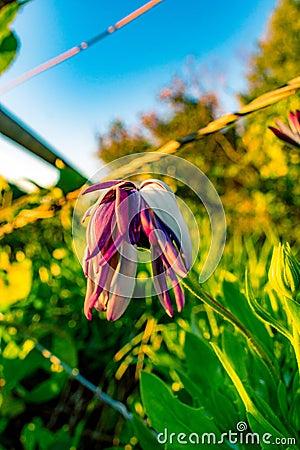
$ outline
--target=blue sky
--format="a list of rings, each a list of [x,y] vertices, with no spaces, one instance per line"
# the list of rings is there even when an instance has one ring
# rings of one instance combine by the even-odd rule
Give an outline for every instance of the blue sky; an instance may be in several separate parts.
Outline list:
[[[277,4],[277,0],[221,1],[208,2],[196,0],[164,0],[161,4],[119,31],[113,34],[84,52],[15,88],[2,96],[1,100],[6,107],[41,136],[89,177],[102,163],[94,157],[97,150],[97,133],[106,131],[112,120],[118,116],[131,126],[136,123],[140,114],[158,107],[157,97],[160,90],[169,85],[174,75],[181,75],[186,72],[187,60],[193,58],[195,66],[203,78],[203,84],[206,90],[216,89],[220,94],[224,111],[229,111],[236,106],[235,94],[244,86],[247,60],[257,41],[263,34],[272,11]],[[143,4],[143,0],[85,0],[33,0],[22,9],[12,26],[21,40],[21,48],[17,58],[9,70],[1,77],[0,87],[39,64],[97,34]],[[0,174],[12,180],[28,177],[42,184],[54,182],[57,172],[0,137]]]

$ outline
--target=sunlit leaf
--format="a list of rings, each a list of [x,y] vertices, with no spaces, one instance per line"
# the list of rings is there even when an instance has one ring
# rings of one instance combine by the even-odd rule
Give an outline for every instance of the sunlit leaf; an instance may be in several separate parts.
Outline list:
[[[7,272],[6,281],[0,278],[0,311],[4,311],[10,306],[18,301],[26,298],[29,294],[31,289],[32,281],[32,262],[28,259],[23,260],[25,261],[19,262],[14,262],[7,268]]]
[[[133,416],[132,423],[135,433],[137,436],[139,440],[139,444],[140,444],[143,450],[153,449],[154,450],[158,450],[162,448],[160,443],[159,444],[154,434],[140,419],[135,416]]]
[[[203,433],[214,433],[218,437],[219,431],[215,423],[212,418],[207,416],[202,408],[193,408],[183,403],[175,397],[167,386],[156,376],[146,372],[142,372],[141,379],[141,393],[143,404],[152,426],[157,433],[162,433],[162,440],[165,440],[169,433],[174,433],[178,435],[183,432],[187,437],[193,433],[197,433],[200,435]],[[194,444],[187,442],[184,448],[194,448]],[[176,442],[173,442],[174,448],[176,448]],[[223,448],[228,448],[224,442]],[[201,446],[207,448],[206,443]]]
[[[14,33],[10,31],[9,26],[14,19],[19,9],[20,5],[18,2],[12,2],[0,9],[0,74],[6,70],[9,66],[15,57],[18,47],[18,41]]]
[[[16,0],[6,5],[0,9],[0,38],[5,34],[11,22],[14,20],[17,13],[20,7],[20,2],[19,4]]]

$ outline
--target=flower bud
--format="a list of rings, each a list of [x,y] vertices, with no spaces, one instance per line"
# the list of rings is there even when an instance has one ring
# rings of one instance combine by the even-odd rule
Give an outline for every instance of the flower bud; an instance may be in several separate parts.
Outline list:
[[[293,254],[288,243],[280,244],[276,247],[274,247],[270,266],[268,275],[269,281],[273,289],[279,294],[285,295],[287,297],[295,300],[300,288],[300,265]]]

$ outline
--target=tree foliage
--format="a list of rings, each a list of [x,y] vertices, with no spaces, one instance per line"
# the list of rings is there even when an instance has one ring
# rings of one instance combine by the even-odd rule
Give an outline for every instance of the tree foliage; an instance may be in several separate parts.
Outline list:
[[[248,75],[248,88],[243,97],[247,102],[268,90],[272,90],[299,75],[300,61],[300,55],[299,51],[300,45],[300,4],[299,0],[280,0],[270,19],[266,33],[263,39],[259,41],[256,52],[252,57],[250,63],[250,69]]]
[[[10,65],[13,61],[16,56],[19,45],[18,39],[13,31],[11,31],[10,26],[16,15],[19,10],[21,4],[16,1],[1,1],[0,4],[0,74],[6,70]]]
[[[262,93],[280,86],[289,80],[299,76],[300,60],[299,50],[300,46],[300,4],[298,0],[280,0],[272,16],[264,39],[259,42],[257,51],[250,61],[250,69],[248,75],[248,89],[241,98],[244,102],[251,100]],[[248,150],[248,160],[254,164],[264,179],[280,177],[292,175],[293,178],[297,173],[297,167],[300,161],[298,154],[282,145],[273,135],[270,131],[266,131],[267,126],[274,125],[274,119],[279,116],[282,121],[286,120],[289,111],[299,109],[300,94],[295,95],[270,107],[266,111],[258,112],[249,117],[246,122],[246,128],[243,138]]]

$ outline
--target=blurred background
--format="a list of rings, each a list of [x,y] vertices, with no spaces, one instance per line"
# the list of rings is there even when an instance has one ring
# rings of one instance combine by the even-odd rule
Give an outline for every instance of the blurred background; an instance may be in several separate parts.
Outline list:
[[[72,247],[72,215],[79,189],[100,167],[126,154],[152,151],[172,139],[180,139],[203,127],[226,112],[232,112],[264,93],[280,87],[300,74],[300,4],[298,0],[257,0],[242,3],[237,1],[209,3],[174,0],[165,0],[131,23],[85,51],[12,89],[6,87],[23,73],[99,33],[142,5],[141,1],[73,1],[36,0],[23,3],[0,0],[1,137],[0,142],[0,288],[1,342],[0,385],[1,389],[0,448],[17,450],[86,448],[140,448],[132,429],[118,414],[92,397],[90,393],[32,348],[30,336],[34,335],[45,346],[113,397],[121,400],[141,418],[144,413],[138,389],[140,370],[156,371],[173,385],[177,380],[174,369],[184,358],[181,342],[183,332],[195,324],[209,336],[212,319],[187,292],[187,308],[172,321],[165,317],[155,298],[132,301],[125,316],[115,323],[107,323],[103,314],[88,323],[82,313],[86,282]],[[183,147],[177,154],[199,167],[212,181],[224,205],[228,229],[226,248],[221,264],[207,286],[217,295],[225,271],[243,283],[246,265],[253,269],[256,286],[265,278],[271,247],[280,240],[289,241],[297,253],[299,242],[299,151],[280,142],[269,129],[276,117],[286,123],[289,112],[299,109],[299,92],[288,98],[242,119],[229,127]],[[166,179],[176,194],[188,204],[197,219],[201,237],[201,248],[194,268],[195,274],[209,245],[208,235],[209,223],[204,210],[188,189],[170,177]],[[27,133],[27,144],[22,147],[15,142],[20,138],[18,125]]]

